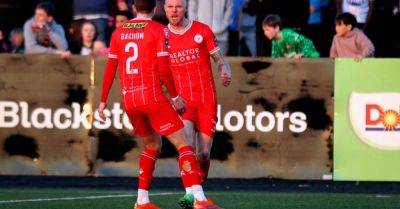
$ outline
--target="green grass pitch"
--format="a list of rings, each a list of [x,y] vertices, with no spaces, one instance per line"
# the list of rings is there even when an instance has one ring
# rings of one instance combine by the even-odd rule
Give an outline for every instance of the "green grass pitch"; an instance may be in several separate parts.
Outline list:
[[[206,194],[211,197],[225,209],[391,209],[400,208],[400,195],[354,194],[307,192],[289,192],[291,193],[277,192],[245,191],[211,191]],[[136,198],[134,190],[108,189],[55,189],[31,188],[27,189],[9,188],[0,188],[0,209],[131,209]],[[178,209],[177,200],[181,197],[183,193],[177,190],[153,190],[151,199],[163,209]]]

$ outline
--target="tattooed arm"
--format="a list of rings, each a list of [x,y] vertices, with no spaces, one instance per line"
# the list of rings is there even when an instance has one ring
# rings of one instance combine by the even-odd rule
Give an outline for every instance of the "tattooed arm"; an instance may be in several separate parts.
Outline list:
[[[217,50],[215,53],[211,54],[211,56],[216,64],[217,64],[219,73],[222,81],[222,85],[226,87],[227,86],[229,86],[231,82],[231,78],[232,74],[231,72],[231,68],[228,62],[225,61],[223,56],[220,50]]]

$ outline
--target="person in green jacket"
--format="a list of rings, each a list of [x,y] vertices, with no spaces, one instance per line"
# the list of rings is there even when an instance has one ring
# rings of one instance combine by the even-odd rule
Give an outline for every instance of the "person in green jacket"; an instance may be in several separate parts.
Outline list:
[[[281,19],[278,15],[274,14],[270,14],[264,19],[263,24],[264,35],[270,40],[272,40],[272,49],[271,58],[277,58],[282,57],[299,59],[304,58],[317,58],[321,56],[314,46],[312,41],[300,34],[291,29],[281,29]]]

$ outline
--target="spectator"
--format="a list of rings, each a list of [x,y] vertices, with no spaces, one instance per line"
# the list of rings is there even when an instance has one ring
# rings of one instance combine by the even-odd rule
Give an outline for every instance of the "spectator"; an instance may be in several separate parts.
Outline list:
[[[309,25],[320,24],[322,23],[322,13],[323,9],[327,7],[329,4],[329,0],[309,0],[310,6],[310,15],[308,19],[308,23]]]
[[[264,20],[268,14],[277,14],[280,10],[279,8],[280,0],[258,0],[256,8],[257,8],[256,22],[257,38],[257,55],[260,56],[270,56],[271,50],[271,42],[267,40],[266,39],[263,29],[262,24]]]
[[[232,21],[230,25],[228,27],[229,34],[228,37],[229,43],[228,52],[228,56],[237,56],[239,52],[239,33],[238,29],[239,23],[238,17],[239,11],[240,11],[245,0],[233,0],[233,4]]]
[[[267,16],[263,22],[263,28],[265,36],[270,40],[272,40],[272,48],[271,57],[276,58],[283,57],[300,59],[304,57],[305,58],[319,58],[319,53],[315,48],[311,40],[310,40],[290,29],[285,29],[281,30],[281,21],[280,16],[273,14]]]
[[[126,23],[127,22],[131,19],[132,19],[132,16],[130,12],[128,11],[120,11],[116,13],[115,18],[115,27],[119,27]]]
[[[23,32],[22,28],[15,28],[17,29],[13,29],[10,33],[11,51],[11,53],[24,54],[25,52],[24,43],[24,39]]]
[[[193,20],[197,20],[203,23],[209,25],[216,37],[219,46],[223,54],[227,54],[228,50],[228,27],[232,21],[233,4],[232,0],[190,0],[188,3],[188,15],[189,19]]]
[[[107,33],[108,32],[109,4],[108,0],[74,0],[73,3],[74,3],[73,7],[74,13],[74,20],[79,20],[83,19],[87,20],[91,22],[96,26],[98,34],[98,38],[104,42],[106,41]]]
[[[245,0],[244,4],[242,5],[240,10],[239,13],[239,26],[238,24],[239,32],[239,37],[240,41],[239,48],[240,55],[245,56],[249,55],[253,57],[257,56],[256,37],[256,1],[259,1],[257,0]],[[245,47],[249,52],[248,54],[244,52]]]
[[[160,24],[167,25],[169,22],[166,16],[164,8],[165,0],[157,0],[156,3],[156,10],[154,16],[153,15],[153,20],[159,22]]]
[[[30,54],[37,53],[53,53],[61,55],[63,57],[69,56],[68,45],[63,27],[55,22],[54,18],[55,12],[55,8],[53,4],[49,2],[42,2],[37,5],[35,11],[34,17],[27,21],[24,25],[24,31],[25,49],[26,53]]]
[[[68,30],[68,38],[69,44],[70,46],[76,42],[78,42],[81,38],[81,28],[83,23],[88,22],[82,19],[81,20],[73,21],[70,26]]]
[[[81,31],[79,40],[72,43],[70,48],[72,53],[74,54],[83,55],[88,55],[92,54],[93,44],[97,37],[97,33],[96,26],[91,22],[88,21],[83,23],[81,27]]]
[[[271,42],[266,40],[262,26],[265,19],[268,14],[277,14],[285,20],[285,27],[293,28],[297,31],[302,31],[307,24],[308,19],[309,15],[309,0],[257,0],[257,17],[256,21],[257,33],[257,56],[270,56],[272,45],[271,47]]]
[[[116,2],[116,8],[117,12],[115,12],[115,15],[120,13],[121,12],[128,12],[131,14],[129,18],[130,19],[136,16],[135,12],[133,8],[133,0],[115,0]],[[156,3],[156,9],[155,13],[153,17],[153,20],[158,22],[164,25],[168,25],[168,21],[165,14],[164,7],[165,0],[157,0]]]
[[[363,29],[365,25],[369,22],[373,10],[374,2],[376,0],[337,0],[338,11],[339,15],[341,13],[349,13],[353,14],[356,18],[358,24],[357,26],[362,29]]]
[[[312,40],[313,40],[316,47],[319,52],[320,52],[321,56],[329,56],[329,50],[331,42],[331,36],[333,31],[329,30],[334,27],[328,25],[332,23],[323,23],[323,12],[327,11],[330,1],[331,0],[309,0],[310,5],[309,10],[310,14],[308,19],[308,23],[305,29],[304,34]]]
[[[351,57],[358,61],[366,57],[372,57],[374,54],[374,47],[372,43],[368,38],[362,31],[355,27],[357,23],[355,16],[349,13],[338,14],[335,21],[336,23],[336,34],[333,41],[330,53],[330,58],[345,57]]]
[[[117,2],[117,7],[118,11],[126,11],[131,12],[132,10],[132,2],[133,4],[132,0],[116,0]]]
[[[0,53],[6,53],[10,52],[10,47],[6,37],[5,38],[5,33],[4,29],[0,28]]]

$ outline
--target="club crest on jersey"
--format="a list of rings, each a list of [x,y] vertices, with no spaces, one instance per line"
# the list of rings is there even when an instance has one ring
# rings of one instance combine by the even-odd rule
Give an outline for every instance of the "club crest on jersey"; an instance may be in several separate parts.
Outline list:
[[[198,34],[194,36],[194,41],[199,44],[202,43],[203,39],[203,36],[199,34]]]
[[[148,23],[144,22],[140,22],[142,23],[125,23],[122,27],[122,28],[127,29],[142,29],[147,27]]]

